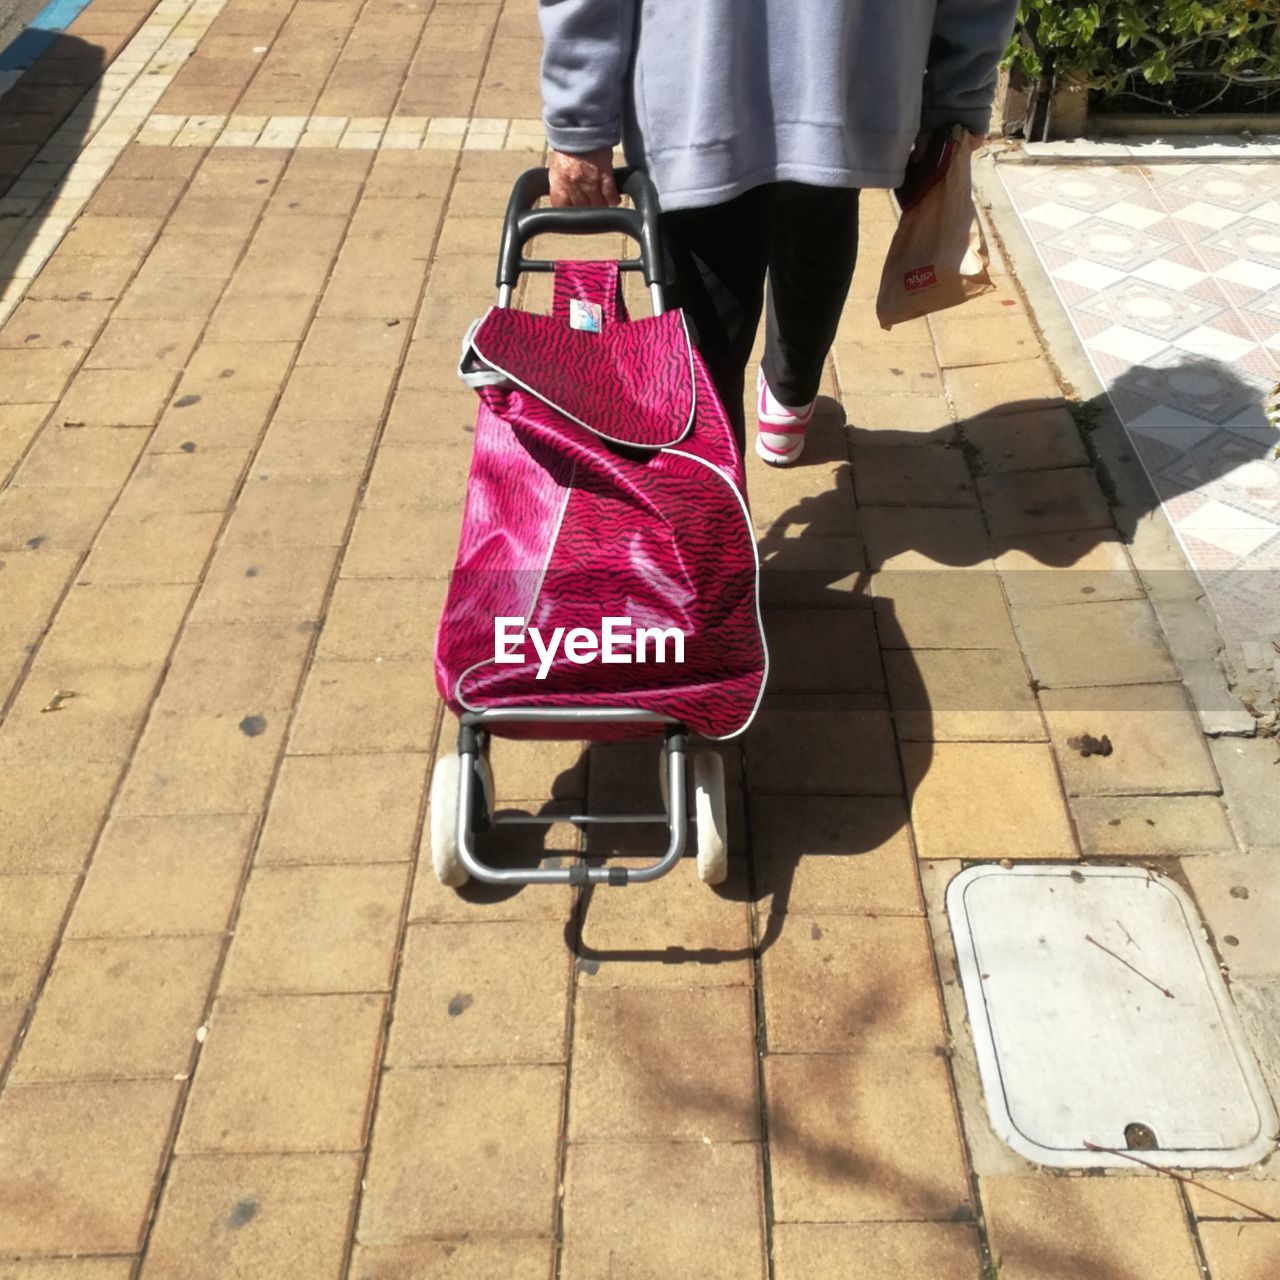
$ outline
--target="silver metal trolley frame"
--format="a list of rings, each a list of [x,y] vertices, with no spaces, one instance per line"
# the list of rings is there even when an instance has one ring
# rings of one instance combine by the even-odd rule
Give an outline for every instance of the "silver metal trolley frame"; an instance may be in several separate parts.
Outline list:
[[[686,732],[681,724],[655,713],[623,708],[503,709],[463,714],[458,735],[459,779],[457,802],[457,847],[460,860],[470,876],[490,884],[519,884],[550,883],[623,885],[655,880],[669,872],[685,854],[687,839],[685,772]],[[476,789],[482,787],[477,766],[483,754],[485,726],[504,723],[556,723],[640,722],[666,725],[663,747],[667,794],[667,812],[656,814],[592,815],[584,812],[565,815],[488,814]],[[574,865],[568,868],[495,868],[481,861],[474,849],[477,818],[483,811],[485,827],[543,825],[566,822],[576,825],[605,824],[667,824],[669,845],[661,859],[644,867]]]

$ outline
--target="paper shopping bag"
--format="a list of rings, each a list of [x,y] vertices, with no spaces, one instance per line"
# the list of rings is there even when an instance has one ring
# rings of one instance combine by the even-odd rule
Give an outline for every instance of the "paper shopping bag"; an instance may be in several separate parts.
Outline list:
[[[971,181],[971,151],[964,128],[956,125],[952,130],[935,132],[922,156],[910,165],[903,185],[895,191],[902,213],[884,265],[877,303],[877,318],[884,329],[961,303],[995,288],[988,274],[989,255],[973,201]]]

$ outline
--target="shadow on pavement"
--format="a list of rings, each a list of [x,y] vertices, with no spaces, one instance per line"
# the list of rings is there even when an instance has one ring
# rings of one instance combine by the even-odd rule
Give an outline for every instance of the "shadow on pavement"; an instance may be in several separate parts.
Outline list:
[[[0,196],[5,198],[4,212],[0,214],[0,298],[17,275],[32,275],[31,263],[24,261],[44,226],[73,160],[85,142],[104,66],[103,49],[75,36],[60,34],[0,99]],[[22,345],[16,340],[5,345]]]
[[[583,893],[577,919],[566,928],[566,941],[579,961],[724,964],[760,955],[775,942],[785,925],[797,858],[806,853],[853,858],[881,848],[901,832],[909,809],[882,802],[886,795],[910,798],[930,767],[935,712],[912,649],[980,647],[962,636],[917,639],[921,596],[945,587],[956,569],[988,569],[1001,556],[1004,573],[1052,577],[1057,595],[1074,593],[1061,577],[1105,542],[1129,543],[1140,519],[1157,505],[1203,490],[1232,470],[1269,455],[1268,438],[1258,431],[1237,434],[1238,446],[1216,449],[1161,476],[1159,499],[1148,485],[1146,502],[1113,507],[1104,498],[1114,487],[1102,464],[1086,467],[1094,433],[1122,430],[1104,400],[1073,407],[1083,451],[1048,470],[1009,470],[1014,455],[1036,447],[1025,435],[1055,409],[1040,402],[1011,402],[985,416],[928,434],[862,427],[848,422],[834,400],[821,405],[807,459],[811,466],[858,456],[865,445],[939,449],[963,461],[982,491],[982,509],[969,496],[961,506],[911,505],[909,486],[901,506],[859,506],[855,520],[865,554],[860,568],[852,571],[843,545],[824,570],[820,544],[846,519],[852,497],[846,488],[829,488],[797,502],[776,519],[760,539],[762,598],[771,617],[788,608],[873,611],[879,644],[894,655],[892,690],[899,738],[904,711],[910,715],[911,768],[904,778],[897,759],[883,763],[895,780],[892,787],[872,786],[850,802],[859,808],[857,829],[831,841],[797,828],[789,854],[771,847],[766,877],[758,863],[713,891],[725,899],[769,904],[755,947],[740,949],[659,947],[614,949],[591,943],[590,916],[594,890]],[[849,748],[859,725],[822,727],[769,715],[767,696],[761,716],[745,738],[745,755],[736,743],[723,744],[731,801],[731,848],[750,848],[750,819],[743,800],[745,784],[756,795],[836,794],[834,787],[806,780],[806,763],[811,752]],[[631,799],[639,810],[658,802],[653,749],[629,745],[592,748],[592,760],[605,750],[633,763],[611,771],[631,780]],[[1225,400],[1260,407],[1264,393],[1241,382],[1227,366],[1191,358],[1178,368],[1186,384],[1214,384]],[[587,841],[588,861],[598,862],[607,856],[656,856],[655,832],[610,826]],[[1172,418],[1167,426],[1148,424],[1141,445],[1150,457],[1184,439],[1187,425]],[[1107,579],[1108,569],[1080,569],[1079,600],[1086,603]],[[1138,367],[1111,388],[1121,394],[1147,386],[1153,371]],[[1110,442],[1109,453],[1129,461],[1135,445],[1125,439]],[[1002,708],[950,705],[947,712],[998,711]],[[823,700],[820,680],[797,695]],[[793,763],[781,777],[768,771],[789,759]],[[638,885],[628,893],[655,891]]]

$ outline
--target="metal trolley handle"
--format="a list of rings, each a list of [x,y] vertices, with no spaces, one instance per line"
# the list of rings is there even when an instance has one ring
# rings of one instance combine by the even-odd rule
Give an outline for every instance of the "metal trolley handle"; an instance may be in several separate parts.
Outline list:
[[[533,208],[537,200],[550,194],[550,176],[546,167],[527,170],[515,182],[506,211],[496,281],[499,292],[499,306],[508,306],[521,272],[551,272],[554,261],[522,257],[525,243],[540,234],[590,235],[622,232],[638,242],[641,256],[620,261],[620,270],[642,270],[657,315],[664,309],[662,289],[663,265],[657,192],[646,172],[630,166],[614,170],[618,191],[632,199],[636,208]]]

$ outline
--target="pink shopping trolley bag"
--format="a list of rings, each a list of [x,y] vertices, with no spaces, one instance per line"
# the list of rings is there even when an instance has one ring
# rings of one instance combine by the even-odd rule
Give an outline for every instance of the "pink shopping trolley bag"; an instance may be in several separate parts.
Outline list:
[[[623,303],[617,262],[558,262],[551,316],[495,306],[467,332],[459,372],[480,397],[460,543],[437,638],[435,665],[440,695],[456,714],[503,708],[622,708],[657,712],[708,738],[731,738],[750,724],[763,690],[768,662],[757,601],[758,560],[746,499],[743,466],[727,419],[679,310],[631,320]],[[655,726],[629,721],[607,724],[583,721],[580,736],[617,738],[652,733]],[[520,722],[498,731],[519,736],[561,736],[549,725]]]

